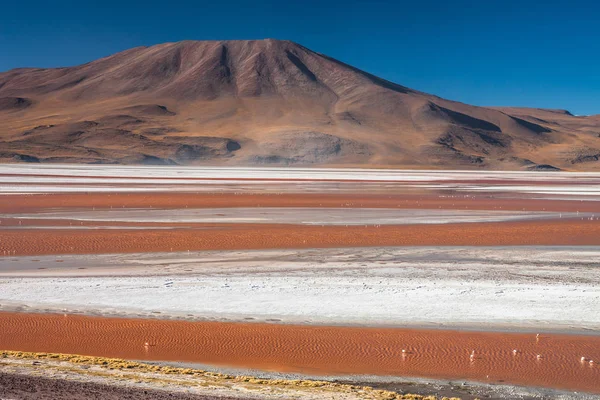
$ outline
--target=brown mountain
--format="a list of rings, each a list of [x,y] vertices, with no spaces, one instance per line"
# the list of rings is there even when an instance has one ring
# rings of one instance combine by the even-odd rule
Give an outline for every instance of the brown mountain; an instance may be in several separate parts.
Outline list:
[[[566,111],[517,108],[484,108],[451,101],[407,88],[379,78],[289,41],[261,40],[257,41],[190,41],[135,48],[80,66],[51,69],[16,69],[0,74],[0,162],[21,161],[36,162],[202,164],[247,165],[321,165],[390,166],[412,168],[464,168],[600,170],[600,117],[575,117]]]

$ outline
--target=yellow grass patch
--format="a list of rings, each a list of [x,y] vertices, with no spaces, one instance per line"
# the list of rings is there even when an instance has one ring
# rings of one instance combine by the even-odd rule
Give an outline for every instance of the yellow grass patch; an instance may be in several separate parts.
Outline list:
[[[307,380],[266,379],[249,376],[236,376],[197,369],[155,365],[113,358],[98,357],[55,353],[43,353],[12,351],[0,351],[0,358],[11,359],[44,360],[56,362],[67,362],[82,365],[96,366],[111,370],[133,371],[143,373],[149,373],[169,375],[194,376],[212,381],[216,384],[220,382],[230,382],[243,383],[258,386],[297,389],[315,389],[346,393],[352,393],[359,394],[361,398],[376,400],[461,400],[457,398],[430,396],[425,396],[413,394],[401,394],[391,391],[374,389],[367,386],[361,386],[341,384],[325,381]],[[160,379],[153,378],[152,381],[160,381]]]

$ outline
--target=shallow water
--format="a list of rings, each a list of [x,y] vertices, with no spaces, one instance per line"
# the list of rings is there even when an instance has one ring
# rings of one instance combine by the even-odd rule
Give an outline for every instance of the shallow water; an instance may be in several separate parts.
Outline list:
[[[297,372],[318,375],[339,375],[366,374],[396,376],[418,376],[434,378],[467,379],[491,383],[498,382],[586,391],[600,393],[600,363],[581,362],[582,356],[600,361],[600,337],[591,336],[535,334],[447,331],[380,328],[334,327],[241,323],[196,322],[88,317],[69,315],[0,313],[0,348],[10,350],[69,353],[143,360],[179,361],[286,372]]]

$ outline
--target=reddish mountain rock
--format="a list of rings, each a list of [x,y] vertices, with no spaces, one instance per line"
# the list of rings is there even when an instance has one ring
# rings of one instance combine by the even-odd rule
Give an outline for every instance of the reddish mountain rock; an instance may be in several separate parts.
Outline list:
[[[292,42],[267,39],[254,41],[189,41],[136,48],[75,67],[48,69],[16,69],[0,74],[0,162],[146,163],[157,164],[374,166],[408,168],[447,168],[600,170],[600,117],[575,117],[567,111],[518,108],[486,108],[450,101],[387,81]]]

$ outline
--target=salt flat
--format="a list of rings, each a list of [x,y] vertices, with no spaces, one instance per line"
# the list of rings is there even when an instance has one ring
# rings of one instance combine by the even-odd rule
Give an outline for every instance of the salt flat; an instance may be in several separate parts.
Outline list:
[[[349,212],[347,208],[318,208],[240,207],[216,208],[167,210],[163,209],[136,209],[80,210],[53,211],[23,214],[0,214],[0,218],[10,218],[22,220],[56,220],[65,219],[77,221],[128,222],[183,223],[245,223],[323,225],[372,225],[377,224],[388,225],[427,224],[516,221],[570,218],[592,218],[592,213],[560,212],[529,212],[490,210],[449,210],[435,209],[431,210],[363,208],[355,212]]]
[[[495,248],[457,247],[444,248],[409,247],[401,248],[327,249],[209,252],[114,255],[61,256],[57,256],[0,258],[0,303],[3,309],[67,310],[106,315],[116,314],[173,318],[273,321],[319,324],[347,324],[449,327],[470,327],[480,329],[530,329],[556,331],[599,332],[600,325],[600,247],[517,247]]]
[[[187,193],[191,192],[250,193],[358,193],[368,191],[372,193],[441,192],[463,195],[467,193],[483,193],[515,196],[534,195],[538,198],[600,200],[600,173],[573,172],[524,172],[425,170],[310,168],[202,167],[160,166],[63,165],[59,164],[0,164],[0,194],[91,193]]]
[[[157,178],[174,178],[249,179],[284,179],[329,180],[369,180],[392,181],[435,181],[442,180],[487,179],[543,181],[551,177],[552,180],[565,180],[580,179],[597,181],[600,177],[600,172],[552,172],[530,171],[486,171],[442,170],[416,170],[349,168],[243,167],[220,167],[198,166],[191,167],[179,166],[149,166],[46,164],[0,164],[0,174],[47,175],[90,177]]]

